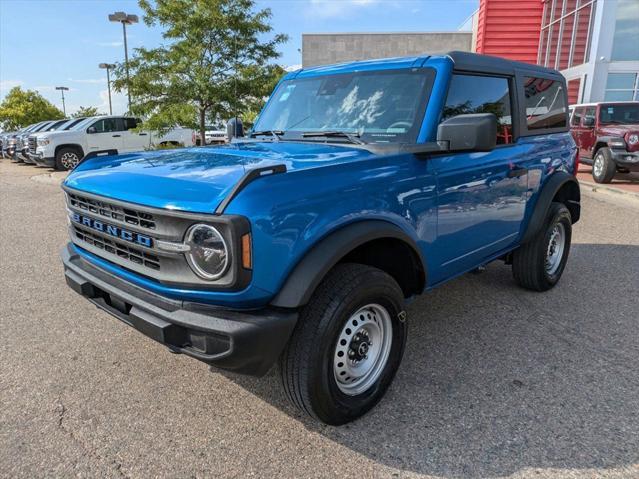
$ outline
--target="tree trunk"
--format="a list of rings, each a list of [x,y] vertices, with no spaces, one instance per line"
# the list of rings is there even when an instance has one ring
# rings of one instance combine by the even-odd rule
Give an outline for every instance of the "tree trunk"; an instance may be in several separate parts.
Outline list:
[[[206,145],[205,130],[206,130],[205,121],[205,115],[206,111],[204,108],[200,108],[199,111],[199,127],[200,145],[202,146]]]

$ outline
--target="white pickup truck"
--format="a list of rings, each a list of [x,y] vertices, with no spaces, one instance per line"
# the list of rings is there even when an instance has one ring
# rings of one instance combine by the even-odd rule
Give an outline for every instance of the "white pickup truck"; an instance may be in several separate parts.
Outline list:
[[[84,119],[67,130],[61,131],[54,131],[29,137],[29,155],[38,165],[52,167],[61,170],[73,169],[88,153],[124,153],[144,150],[159,146],[194,146],[193,130],[179,127],[174,128],[162,135],[154,132],[134,130],[141,123],[137,118],[120,116],[97,116]]]

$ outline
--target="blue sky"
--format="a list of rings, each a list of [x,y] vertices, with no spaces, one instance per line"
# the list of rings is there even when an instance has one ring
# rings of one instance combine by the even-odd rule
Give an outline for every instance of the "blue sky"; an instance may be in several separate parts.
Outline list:
[[[36,90],[61,108],[61,99],[54,86],[63,85],[71,89],[66,95],[68,112],[72,112],[80,106],[97,106],[101,111],[108,112],[105,71],[98,68],[98,63],[123,61],[122,26],[107,21],[107,15],[119,10],[140,15],[140,10],[135,0],[0,0],[0,99],[15,85]],[[279,61],[284,67],[301,64],[301,33],[412,31],[441,31],[456,30],[478,6],[479,0],[258,0],[257,8],[271,8],[274,31],[287,33],[291,40],[281,48],[282,56]],[[129,51],[138,46],[153,47],[162,43],[161,31],[139,23],[128,28]],[[124,113],[126,99],[121,95],[114,95],[114,114]]]

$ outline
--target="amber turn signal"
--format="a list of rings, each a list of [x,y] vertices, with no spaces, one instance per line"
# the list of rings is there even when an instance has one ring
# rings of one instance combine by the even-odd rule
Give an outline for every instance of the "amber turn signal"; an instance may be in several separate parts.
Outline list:
[[[251,234],[246,234],[242,236],[242,264],[243,268],[248,269],[252,269],[252,262],[251,239]]]

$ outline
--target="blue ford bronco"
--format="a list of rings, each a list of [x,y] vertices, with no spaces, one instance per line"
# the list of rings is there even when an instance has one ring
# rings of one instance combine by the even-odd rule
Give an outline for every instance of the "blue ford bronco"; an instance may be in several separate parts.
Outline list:
[[[70,243],[61,251],[68,285],[100,308],[167,347],[220,368],[259,377],[277,362],[286,394],[300,410],[325,423],[342,424],[361,416],[378,402],[388,388],[402,359],[407,335],[406,300],[497,259],[512,267],[515,282],[527,289],[542,292],[555,286],[564,271],[571,243],[571,227],[580,217],[580,188],[574,176],[578,156],[569,129],[565,79],[555,70],[469,53],[452,52],[447,55],[378,60],[303,69],[286,75],[276,88],[247,137],[234,138],[230,145],[85,158],[63,183],[69,217]]]

